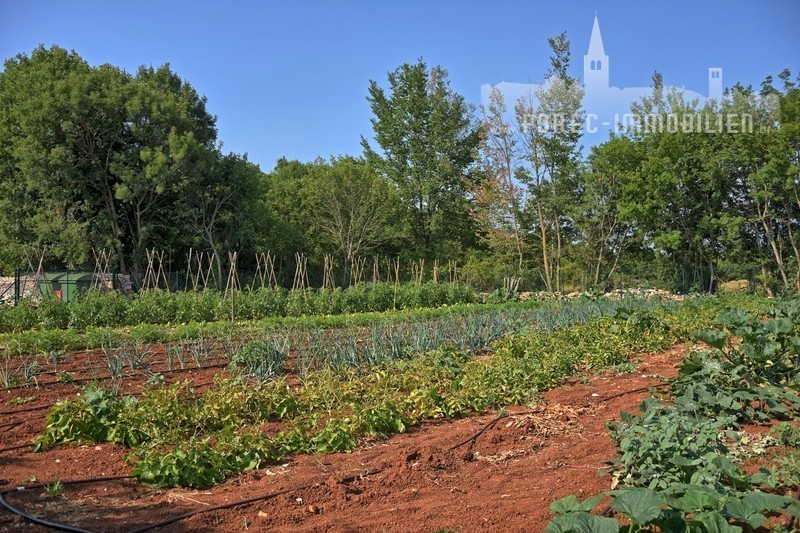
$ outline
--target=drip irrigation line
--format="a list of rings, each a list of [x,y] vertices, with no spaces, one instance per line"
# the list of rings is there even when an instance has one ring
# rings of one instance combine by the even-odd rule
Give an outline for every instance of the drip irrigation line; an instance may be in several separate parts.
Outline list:
[[[256,502],[269,500],[278,496],[311,488],[324,483],[321,481],[278,491],[259,496],[201,509],[181,514],[159,522],[131,530],[127,533],[142,533],[166,526],[203,513],[227,509]],[[9,504],[5,497],[7,494],[47,487],[47,482],[31,485],[17,487],[0,491],[0,505],[10,512],[26,520],[55,530],[80,533],[95,533],[90,530],[53,522],[29,515],[23,511]],[[61,481],[61,485],[71,485],[124,480],[136,478],[136,475],[122,475],[73,480]],[[378,469],[346,477],[340,480],[339,484],[346,484],[381,472],[385,469]]]
[[[128,474],[130,475],[105,476],[73,480],[58,481],[62,485],[73,485],[122,480],[137,478],[139,476]],[[45,482],[29,485],[16,487],[0,491],[0,495],[16,492],[22,492],[35,489],[43,488],[54,484],[52,483],[43,483]]]
[[[78,533],[94,533],[92,531],[72,526],[53,522],[29,515],[23,511],[13,506],[6,500],[5,495],[44,487],[48,484],[41,483],[33,485],[23,486],[0,491],[0,506],[12,513],[32,523],[50,528],[58,531],[62,531]],[[123,476],[112,476],[92,478],[77,480],[62,481],[60,485],[69,485],[129,479],[136,477],[132,475],[127,475]]]
[[[4,411],[0,411],[0,415],[13,415],[19,413],[30,412],[50,408],[55,404],[51,404],[47,404],[28,408],[14,410]]]
[[[7,391],[31,388],[37,388],[60,384],[70,384],[101,380],[102,379],[112,379],[110,378],[74,378],[67,381],[61,381],[57,380],[49,381],[37,381],[33,384],[29,383],[5,388],[3,390]]]
[[[0,425],[0,429],[1,429],[18,426],[26,422],[27,421],[23,420],[21,421],[17,421],[4,424]]]
[[[68,384],[83,383],[95,381],[106,381],[116,379],[109,376],[105,377],[79,378],[70,379],[69,381],[59,381],[59,380],[36,382],[36,384],[30,384],[18,385],[1,389],[6,391],[23,389],[33,387],[39,388],[40,387],[61,384]],[[168,374],[182,372],[200,371],[201,370],[227,367],[230,363],[216,363],[211,365],[204,365],[200,367],[196,367],[176,368],[154,372],[152,374]],[[127,380],[139,378],[145,378],[149,375],[142,373],[124,376],[120,376],[122,380]],[[88,371],[94,369],[86,369]]]
[[[604,402],[620,397],[630,394],[640,392],[645,392],[652,388],[659,388],[671,385],[669,383],[663,382],[661,383],[647,386],[622,392],[609,396],[603,398],[599,401]]]
[[[166,368],[156,372],[159,373],[172,373],[185,371],[200,370],[208,368],[224,367],[230,363],[215,363],[213,364],[196,366],[185,366],[182,368],[175,368],[180,365],[173,364],[171,368]],[[64,372],[86,372],[107,370],[107,365],[99,365],[97,366],[75,370],[49,371],[44,371],[36,374],[39,376],[44,375],[56,375],[61,374]],[[157,360],[147,363],[151,366],[162,365],[166,366],[168,362]],[[130,376],[131,377],[135,377],[138,375]],[[86,352],[78,352],[82,354]],[[220,358],[213,358],[218,360]]]
[[[217,506],[209,507],[175,516],[157,523],[144,526],[128,531],[128,533],[142,533],[166,526],[202,513],[226,509],[237,506],[267,500],[285,494],[314,487],[314,483],[274,492],[264,495]]]
[[[2,493],[0,493],[0,505],[8,511],[32,523],[46,527],[54,530],[79,533],[95,533],[91,531],[71,526],[48,521],[40,518],[29,515],[18,509],[7,502]]]
[[[208,507],[194,511],[188,512],[162,521],[157,523],[144,526],[128,531],[128,533],[142,533],[166,526],[202,513],[227,509],[239,506],[271,499],[281,495],[308,489],[321,484],[321,481],[274,492],[259,496],[211,507]],[[377,474],[383,471],[383,469],[369,471],[365,473],[349,476],[339,481],[340,484],[345,484],[369,476]]]
[[[31,447],[33,446],[32,442],[27,444],[19,445],[0,449],[0,453],[22,449]]]
[[[489,422],[485,425],[476,433],[467,439],[456,444],[447,449],[451,451],[471,442],[474,444],[478,437],[487,430],[489,429],[501,420],[508,417],[508,414],[504,414],[497,417]]]

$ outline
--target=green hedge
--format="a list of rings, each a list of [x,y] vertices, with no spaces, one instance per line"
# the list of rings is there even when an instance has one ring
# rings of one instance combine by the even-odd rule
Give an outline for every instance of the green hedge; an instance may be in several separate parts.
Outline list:
[[[25,300],[15,307],[0,306],[0,333],[11,333],[34,330],[74,329],[82,332],[91,327],[121,327],[142,324],[175,324],[231,320],[231,299],[215,291],[170,293],[163,291],[147,291],[130,300],[115,293],[89,293],[68,304],[56,298],[47,298],[36,307]],[[431,282],[422,285],[408,284],[397,287],[386,283],[369,283],[345,289],[294,291],[278,288],[239,292],[234,299],[236,320],[258,320],[271,317],[348,314],[366,312],[381,312],[394,309],[428,308],[475,302],[478,297],[472,288],[462,285],[437,284]]]

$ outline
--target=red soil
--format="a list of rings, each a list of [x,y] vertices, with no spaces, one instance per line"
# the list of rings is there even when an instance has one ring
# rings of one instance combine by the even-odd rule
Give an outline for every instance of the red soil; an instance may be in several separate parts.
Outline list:
[[[667,352],[642,358],[635,373],[611,374],[571,382],[543,394],[543,401],[532,408],[510,407],[509,416],[498,421],[472,442],[468,439],[498,417],[495,412],[454,421],[435,421],[383,441],[368,443],[351,454],[302,455],[232,478],[209,490],[156,489],[129,480],[66,486],[60,495],[43,499],[41,489],[8,494],[9,502],[28,513],[52,521],[96,531],[126,531],[195,510],[283,491],[288,492],[257,503],[199,514],[166,527],[161,531],[239,530],[322,531],[543,531],[550,518],[549,503],[570,493],[584,498],[609,489],[610,477],[598,475],[606,460],[614,458],[615,448],[605,427],[606,421],[619,419],[620,410],[634,411],[647,393],[646,387],[659,384],[662,377],[675,376],[675,365],[684,352],[684,346],[677,346]],[[0,452],[0,489],[40,482],[129,474],[131,468],[122,461],[127,451],[122,446],[105,445],[58,448],[38,454],[25,449]],[[0,449],[28,443],[42,430],[46,409],[30,410],[76,394],[82,385],[57,383],[39,387],[0,391]],[[189,379],[200,385],[211,383],[218,368],[164,374],[170,381]],[[0,531],[31,531],[40,529],[0,509]],[[123,392],[137,393],[143,380],[127,380]],[[23,405],[8,404],[11,399],[33,397]],[[76,369],[81,367],[80,356],[70,356]]]

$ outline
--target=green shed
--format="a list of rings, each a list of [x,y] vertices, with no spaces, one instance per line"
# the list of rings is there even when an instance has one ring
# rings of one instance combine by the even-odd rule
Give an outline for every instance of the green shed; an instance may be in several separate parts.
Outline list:
[[[46,273],[40,281],[40,291],[42,296],[51,295],[55,295],[66,302],[74,300],[79,294],[88,291],[91,287],[94,273],[76,272],[72,273]]]

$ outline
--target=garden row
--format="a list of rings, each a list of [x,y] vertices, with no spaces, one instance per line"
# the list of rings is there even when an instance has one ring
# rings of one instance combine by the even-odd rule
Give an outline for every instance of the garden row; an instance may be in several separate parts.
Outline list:
[[[509,335],[519,334],[532,327],[545,333],[587,322],[596,317],[615,315],[623,308],[626,312],[658,308],[659,303],[643,300],[616,301],[604,299],[590,300],[578,300],[526,306],[512,305],[491,309],[479,309],[471,313],[455,313],[423,319],[373,322],[356,328],[332,329],[319,328],[293,329],[267,333],[247,343],[231,359],[233,365],[245,375],[264,380],[292,369],[304,376],[313,371],[322,370],[366,369],[384,362],[413,356],[448,347],[471,354],[483,351],[495,341]]]
[[[53,350],[82,350],[98,348],[104,345],[127,344],[136,342],[155,343],[177,342],[192,339],[205,339],[231,337],[248,338],[257,336],[260,332],[288,328],[342,328],[358,326],[375,322],[430,318],[449,315],[488,311],[513,305],[536,306],[538,302],[520,304],[509,302],[497,304],[454,304],[440,307],[403,309],[380,312],[368,312],[334,315],[277,316],[264,318],[256,321],[240,321],[232,322],[228,319],[210,322],[191,322],[171,324],[156,324],[144,323],[132,326],[87,326],[84,331],[73,328],[65,329],[30,330],[12,333],[0,333],[0,349],[11,355],[18,355],[44,353]]]
[[[738,309],[728,309],[720,317],[725,330],[702,331],[698,336],[713,348],[709,351],[694,351],[681,364],[679,377],[670,384],[669,401],[650,398],[643,403],[640,414],[624,414],[622,421],[610,426],[612,438],[619,446],[618,457],[611,464],[615,490],[581,502],[573,495],[553,503],[550,510],[559,515],[548,525],[548,533],[642,531],[683,531],[728,532],[751,531],[764,527],[776,531],[789,529],[768,516],[800,517],[800,501],[788,496],[800,488],[800,432],[796,424],[785,423],[773,427],[771,439],[758,439],[742,430],[745,424],[769,423],[776,419],[796,421],[800,404],[797,388],[800,369],[800,302],[793,300],[774,304],[765,320]],[[763,453],[772,440],[777,444],[772,463],[752,476],[743,468],[744,461]],[[610,505],[619,518],[606,517],[589,514],[606,494],[612,498]]]
[[[428,351],[449,345],[475,353],[502,336],[519,331],[533,325],[544,332],[588,321],[594,317],[614,314],[622,305],[639,309],[657,307],[657,302],[638,299],[626,301],[582,298],[572,301],[460,305],[441,308],[341,316],[320,316],[263,320],[259,323],[210,323],[181,325],[174,327],[143,325],[126,331],[92,327],[83,334],[73,331],[29,332],[8,335],[6,357],[0,356],[0,386],[5,387],[37,383],[41,372],[56,374],[55,379],[66,381],[76,377],[65,369],[70,367],[64,345],[102,349],[102,356],[86,362],[82,371],[117,379],[141,373],[153,374],[162,371],[217,365],[233,361],[240,371],[263,379],[288,371],[296,371],[302,375],[317,369],[363,368],[388,360]]]
[[[91,387],[81,397],[58,404],[48,415],[45,430],[35,444],[39,451],[66,442],[116,442],[131,449],[127,459],[141,481],[164,486],[210,486],[233,474],[259,467],[289,454],[350,451],[363,439],[378,438],[403,431],[425,420],[439,417],[452,418],[512,404],[535,402],[538,394],[571,376],[578,367],[594,370],[628,364],[630,355],[664,350],[699,326],[709,328],[718,309],[717,301],[706,300],[670,306],[638,309],[619,308],[615,317],[599,317],[587,323],[550,331],[534,328],[492,342],[492,357],[471,357],[470,350],[450,345],[419,354],[404,351],[367,369],[359,364],[336,369],[326,368],[307,373],[297,386],[289,387],[282,378],[254,382],[241,379],[218,379],[214,387],[200,394],[186,383],[152,388],[140,397],[117,397],[105,390]],[[280,422],[281,430],[270,434],[263,430],[269,422]]]
[[[236,320],[257,320],[269,317],[278,317],[314,315],[331,315],[404,309],[429,308],[455,304],[472,303],[478,299],[476,293],[468,285],[430,282],[422,284],[365,283],[344,289],[289,290],[281,288],[270,288],[236,292],[232,303],[230,295],[214,291],[169,292],[157,290],[145,291],[130,299],[115,293],[102,293],[91,291],[68,303],[55,297],[46,298],[36,306],[25,299],[16,306],[0,306],[0,333],[19,332],[30,330],[74,329],[83,331],[91,327],[117,327],[144,324],[173,324],[230,320],[233,314]]]

